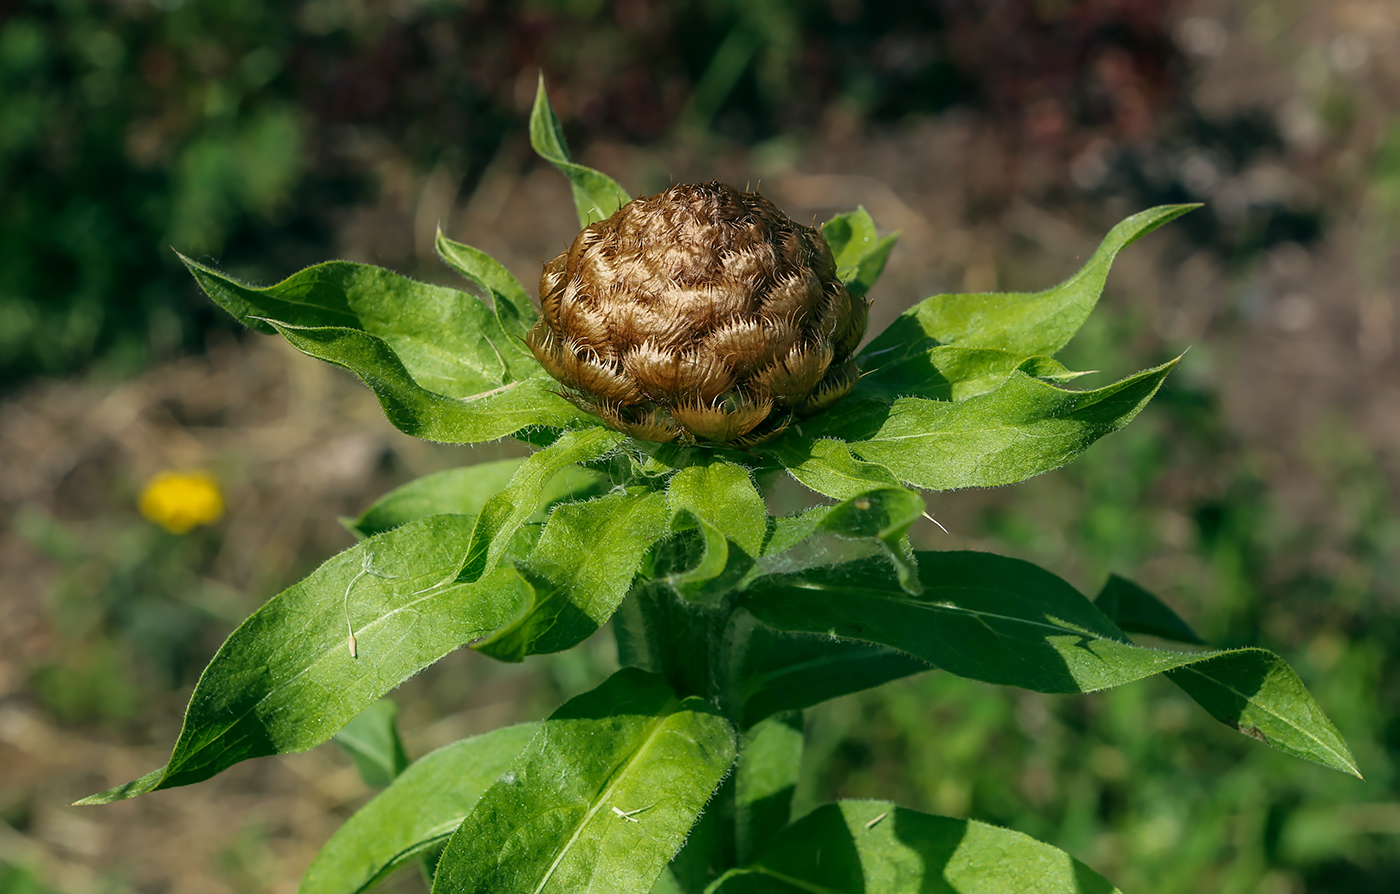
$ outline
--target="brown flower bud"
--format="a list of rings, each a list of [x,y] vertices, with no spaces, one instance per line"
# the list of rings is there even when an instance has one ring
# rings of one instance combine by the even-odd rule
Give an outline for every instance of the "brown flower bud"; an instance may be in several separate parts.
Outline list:
[[[713,182],[675,186],[654,196],[634,199],[608,219],[586,226],[567,250],[545,265],[540,284],[541,316],[525,339],[539,361],[580,407],[603,418],[610,426],[649,441],[698,440],[749,445],[784,430],[794,415],[809,415],[826,408],[849,391],[860,374],[851,357],[868,323],[868,303],[849,294],[838,278],[829,246],[817,230],[794,223],[764,197]]]

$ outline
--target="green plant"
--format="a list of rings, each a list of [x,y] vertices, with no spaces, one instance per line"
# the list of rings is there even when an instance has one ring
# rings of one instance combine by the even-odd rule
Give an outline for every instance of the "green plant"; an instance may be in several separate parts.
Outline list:
[[[1060,466],[1133,419],[1154,395],[1176,360],[1091,391],[1058,387],[1078,375],[1052,358],[1086,321],[1119,250],[1191,206],[1142,211],[1115,227],[1078,274],[1036,294],[939,295],[919,303],[854,355],[863,375],[834,405],[801,419],[802,396],[775,397],[760,441],[665,428],[666,443],[625,435],[574,404],[601,409],[610,392],[566,373],[563,394],[525,344],[536,318],[521,284],[483,252],[438,236],[441,257],[484,292],[490,303],[364,265],[331,261],[266,288],[252,288],[187,259],[204,291],[242,322],[360,375],[401,431],[437,441],[472,442],[514,436],[540,448],[528,458],[439,473],[389,493],[349,526],[365,539],[267,603],[230,636],[201,677],[167,766],[79,803],[103,803],[204,780],[244,759],[311,748],[337,735],[370,782],[388,786],[337,833],[309,868],[302,892],[362,891],[407,862],[423,862],[437,891],[963,891],[1111,891],[1109,883],[1070,856],[1021,834],[969,820],[930,816],[880,800],[828,804],[792,821],[804,708],[934,667],[962,677],[1049,693],[1093,692],[1163,673],[1215,718],[1282,751],[1356,774],[1349,749],[1283,659],[1262,649],[1186,650],[1138,646],[1127,633],[1197,645],[1193,630],[1151,594],[1115,576],[1092,603],[1063,580],[1028,563],[981,552],[914,552],[907,533],[925,509],[918,491],[1010,484]],[[383,696],[409,676],[464,644],[506,662],[572,648],[612,620],[622,670],[543,720],[460,741],[408,765]],[[610,218],[628,199],[615,180],[571,161],[541,84],[531,122],[532,144],[570,179],[582,226]],[[822,231],[846,295],[864,298],[893,245],[861,210],[829,220]],[[831,502],[790,516],[770,516],[761,488],[784,472]],[[765,398],[748,388],[709,403],[717,413]],[[607,359],[581,340],[566,344],[577,366]],[[631,414],[675,408],[628,404]]]

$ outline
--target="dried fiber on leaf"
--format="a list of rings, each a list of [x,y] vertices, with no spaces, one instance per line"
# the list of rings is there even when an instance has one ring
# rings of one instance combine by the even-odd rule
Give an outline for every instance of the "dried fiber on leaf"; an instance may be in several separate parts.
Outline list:
[[[766,198],[717,182],[678,185],[654,196],[639,198],[581,231],[571,246],[545,266],[540,281],[541,317],[527,335],[527,344],[544,367],[569,390],[570,399],[619,430],[650,441],[693,440],[750,445],[781,431],[793,417],[818,412],[848,393],[860,373],[851,357],[867,328],[868,303],[851,295],[837,276],[831,251],[819,232],[791,221]]]

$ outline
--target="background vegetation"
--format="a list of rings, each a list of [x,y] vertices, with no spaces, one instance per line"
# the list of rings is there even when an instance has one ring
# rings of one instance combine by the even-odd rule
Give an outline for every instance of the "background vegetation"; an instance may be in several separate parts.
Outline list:
[[[225,2],[27,2],[0,5],[0,841],[0,891],[289,891],[334,824],[367,794],[346,757],[330,750],[255,763],[202,787],[88,813],[63,804],[158,764],[196,672],[234,622],[350,539],[334,522],[411,475],[492,456],[492,448],[433,448],[396,435],[358,387],[220,319],[177,265],[169,245],[263,283],[331,255],[435,277],[433,228],[493,252],[526,280],[573,235],[567,187],[530,157],[522,123],[542,67],[577,154],[640,193],[692,178],[756,182],[793,216],[824,218],[859,202],[904,239],[874,297],[881,320],[936,290],[1043,287],[1069,271],[1107,226],[1131,210],[1173,200],[1209,204],[1126,253],[1082,348],[1113,375],[1192,350],[1149,413],[1071,467],[1010,490],[942,495],[929,502],[951,535],[928,525],[915,533],[925,548],[983,547],[1032,559],[1092,591],[1111,570],[1143,581],[1220,646],[1261,644],[1287,655],[1352,744],[1367,780],[1352,783],[1217,731],[1165,686],[1143,685],[1079,700],[1014,693],[933,673],[826,706],[813,721],[809,805],[835,795],[897,797],[916,807],[1008,824],[1069,850],[1131,891],[1390,891],[1400,874],[1400,521],[1400,364],[1395,353],[1400,177],[1400,15],[1390,3],[936,0],[921,4],[754,2]],[[466,654],[443,663],[398,692],[413,756],[461,734],[540,715],[603,677],[613,659],[607,640],[590,651],[513,669]],[[177,537],[143,520],[135,509],[141,484],[164,468],[208,468],[225,487],[225,520]]]

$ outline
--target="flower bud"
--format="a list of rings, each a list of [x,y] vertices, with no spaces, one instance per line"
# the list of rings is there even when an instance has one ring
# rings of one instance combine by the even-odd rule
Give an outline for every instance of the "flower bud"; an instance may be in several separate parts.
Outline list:
[[[616,429],[649,441],[700,440],[745,446],[778,434],[797,416],[811,415],[832,404],[852,388],[860,372],[851,358],[867,327],[868,305],[843,287],[826,240],[815,230],[793,222],[764,197],[717,182],[677,185],[659,194],[630,201],[609,218],[583,228],[569,248],[544,266],[540,284],[541,316],[525,340],[544,368],[567,389],[566,396]]]

